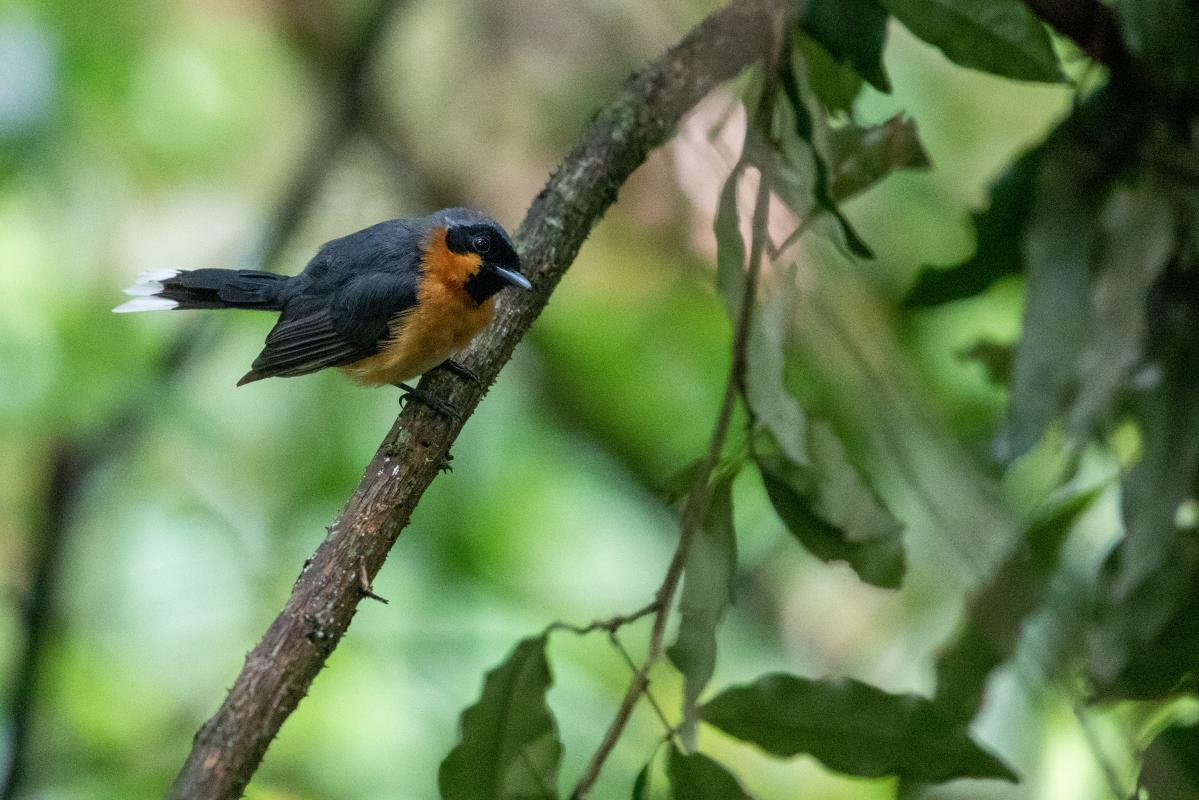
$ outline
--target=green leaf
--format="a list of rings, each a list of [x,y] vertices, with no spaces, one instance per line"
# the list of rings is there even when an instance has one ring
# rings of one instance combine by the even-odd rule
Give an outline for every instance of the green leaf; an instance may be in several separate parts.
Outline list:
[[[894,171],[906,169],[927,169],[931,164],[919,140],[915,122],[897,114],[880,125],[864,127],[855,125],[848,125],[829,131],[832,176],[829,189],[832,196],[839,201],[850,198],[866,190]]]
[[[964,728],[949,721],[930,700],[914,695],[894,695],[852,679],[813,680],[785,674],[770,674],[749,685],[726,690],[701,708],[701,718],[732,736],[754,744],[780,758],[809,753],[830,768],[848,774],[866,777],[895,775],[907,780],[935,783],[961,778],[997,778],[1015,781],[1016,775],[1001,761],[973,742]]]
[[[790,55],[782,66],[780,75],[783,92],[794,115],[796,131],[800,139],[807,143],[810,151],[814,169],[813,195],[817,204],[835,218],[846,241],[846,245],[853,254],[865,258],[873,258],[873,253],[852,227],[840,209],[831,192],[824,129],[817,127],[817,119],[823,124],[823,119],[814,115],[814,111],[808,107],[804,99],[806,75],[806,63],[801,71],[796,69],[797,59]],[[802,64],[802,56],[798,61]]]
[[[717,246],[717,289],[723,299],[730,318],[737,319],[744,294],[746,247],[741,230],[736,193],[738,180],[741,174],[740,169],[734,169],[725,182],[720,195],[714,225],[714,230]]]
[[[714,487],[708,512],[688,551],[680,604],[681,618],[676,643],[666,650],[668,657],[684,676],[682,739],[689,748],[695,747],[697,721],[696,706],[698,698],[713,674],[717,655],[716,630],[721,618],[732,599],[731,584],[736,566],[736,549],[730,476],[718,480]]]
[[[667,770],[671,785],[671,797],[677,800],[753,800],[734,775],[716,761],[700,753],[685,754],[672,746],[668,759]]]
[[[853,68],[839,62],[816,40],[808,36],[801,34],[796,37],[796,44],[808,67],[808,75],[812,90],[829,115],[838,114],[851,115],[853,104],[863,85],[863,79]]]
[[[879,91],[890,93],[891,85],[883,65],[882,52],[885,44],[888,13],[876,0],[807,0],[800,22],[801,28],[837,61],[848,64]]]
[[[1116,187],[1100,215],[1098,254],[1094,264],[1089,295],[1086,339],[1079,352],[1078,381],[1072,397],[1071,428],[1082,437],[1088,434],[1096,423],[1106,421],[1118,394],[1124,387],[1132,371],[1142,360],[1146,334],[1146,309],[1149,292],[1176,249],[1176,229],[1172,207],[1161,185],[1149,175],[1143,175],[1135,185]]]
[[[1146,790],[1149,798],[1190,798],[1199,797],[1199,723],[1168,728],[1156,737],[1143,756],[1143,766],[1138,784]]]
[[[647,762],[638,773],[633,784],[631,796],[632,800],[648,800],[649,794],[649,787],[650,773],[653,761],[653,757]]]
[[[1199,531],[1192,529],[1183,532],[1169,544],[1164,565],[1130,591],[1102,607],[1101,622],[1094,634],[1091,676],[1097,699],[1158,699],[1199,691],[1199,593]]]
[[[901,539],[902,524],[891,515],[850,461],[842,443],[830,426],[821,421],[812,421],[808,431],[810,467],[804,467],[770,452],[756,452],[755,457],[769,499],[785,525],[804,547],[824,561],[845,561],[868,583],[887,588],[897,588],[902,580],[905,562]]]
[[[1140,68],[1148,72],[1155,86],[1169,95],[1188,95],[1193,98],[1199,93],[1199,25],[1194,24],[1197,12],[1194,0],[1116,0],[1115,8],[1126,45]]]
[[[960,65],[1020,80],[1057,83],[1064,81],[1049,35],[1034,14],[1019,0],[882,0],[884,6],[916,36],[941,49],[950,60]]]
[[[545,656],[545,637],[521,640],[503,664],[487,673],[480,699],[461,715],[461,741],[442,762],[439,772],[440,795],[446,800],[525,800],[556,797],[557,774],[562,751],[555,722],[544,698],[553,680]]]
[[[768,288],[753,318],[746,350],[745,396],[755,422],[771,433],[785,457],[794,464],[808,465],[806,433],[807,422],[803,408],[787,388],[785,380],[788,338],[794,317],[796,268],[779,268],[775,274],[775,284]]]
[[[949,269],[925,267],[904,301],[905,307],[916,308],[938,305],[980,294],[1001,278],[1022,272],[1024,268],[1022,242],[1034,195],[1035,179],[1046,151],[1044,146],[1028,151],[991,186],[989,206],[986,210],[973,215],[977,240],[975,256]]]
[[[1044,603],[1052,578],[1057,571],[1062,548],[1069,533],[1107,488],[1108,480],[1095,485],[1067,488],[1054,494],[1048,502],[1041,503],[1035,515],[1027,522],[1023,538],[989,583],[969,601],[963,622],[951,645],[941,654],[937,662],[937,688],[934,701],[947,717],[961,724],[969,722],[977,714],[990,673],[1010,658],[1014,652],[1026,619]]]
[[[1125,538],[1108,565],[1099,625],[1092,635],[1091,678],[1099,696],[1146,698],[1167,696],[1180,691],[1196,691],[1199,666],[1199,631],[1193,622],[1199,614],[1199,510],[1195,498],[1199,496],[1199,416],[1195,403],[1199,393],[1199,314],[1192,287],[1193,273],[1177,273],[1172,270],[1149,298],[1146,362],[1152,365],[1135,392],[1130,392],[1127,407],[1141,428],[1141,456],[1124,481],[1122,496]]]

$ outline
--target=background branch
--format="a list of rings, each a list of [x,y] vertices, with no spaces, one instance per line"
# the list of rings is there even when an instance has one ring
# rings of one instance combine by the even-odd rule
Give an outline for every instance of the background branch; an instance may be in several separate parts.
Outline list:
[[[462,425],[413,403],[402,412],[367,468],[366,473],[346,507],[300,575],[285,606],[248,659],[218,712],[198,731],[193,748],[168,796],[174,798],[238,798],[283,722],[296,707],[350,623],[361,597],[358,565],[363,562],[373,579],[426,488],[436,475]],[[711,15],[652,65],[631,77],[616,98],[601,109],[534,202],[515,237],[525,270],[536,290],[502,302],[492,327],[461,358],[488,386],[545,304],[593,226],[615,200],[619,188],[653,148],[666,140],[685,112],[711,90],[762,56],[771,43],[771,24],[783,0],[737,0]],[[436,374],[422,378],[421,388],[451,403],[466,419],[481,399],[483,389],[454,375]]]

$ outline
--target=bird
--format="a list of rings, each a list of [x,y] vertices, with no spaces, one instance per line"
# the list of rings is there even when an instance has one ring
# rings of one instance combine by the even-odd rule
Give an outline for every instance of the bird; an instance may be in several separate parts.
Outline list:
[[[481,211],[450,207],[422,217],[387,220],[325,243],[299,274],[292,276],[247,269],[168,269],[143,272],[125,292],[133,298],[112,310],[117,313],[193,309],[245,309],[280,312],[262,350],[236,385],[241,386],[266,378],[300,376],[334,366],[359,385],[376,386],[390,384],[439,411],[456,416],[450,408],[405,382],[440,366],[477,381],[472,372],[450,358],[493,319],[495,295],[506,287],[534,288],[521,271],[521,263],[512,240],[502,226]]]

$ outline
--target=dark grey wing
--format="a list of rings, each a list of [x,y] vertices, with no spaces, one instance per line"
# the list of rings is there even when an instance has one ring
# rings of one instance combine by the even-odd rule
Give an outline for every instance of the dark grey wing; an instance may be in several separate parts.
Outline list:
[[[264,349],[253,362],[251,370],[239,381],[238,385],[269,377],[287,377],[307,374],[327,367],[346,365],[376,353],[382,340],[389,334],[389,322],[398,314],[416,305],[416,276],[396,273],[372,273],[353,280],[331,297],[298,296],[288,303],[276,325],[268,335]]]

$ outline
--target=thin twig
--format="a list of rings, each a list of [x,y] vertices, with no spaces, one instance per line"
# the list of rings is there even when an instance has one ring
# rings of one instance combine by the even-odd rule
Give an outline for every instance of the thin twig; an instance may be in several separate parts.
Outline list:
[[[663,725],[668,739],[673,739],[677,732],[677,726],[671,724],[663,709],[656,699],[647,682],[644,692],[644,696]],[[617,650],[633,673],[637,673],[638,667],[628,651],[620,641],[617,631],[613,630],[609,632],[609,639],[613,647]]]
[[[597,619],[586,625],[579,626],[561,621],[556,621],[547,626],[543,636],[557,630],[563,630],[580,635],[584,635],[601,630],[613,633],[619,628],[637,621],[657,611],[660,606],[656,600],[642,608],[629,614],[623,615],[618,615],[605,619]]]
[[[721,405],[707,451],[698,471],[683,511],[678,542],[663,581],[655,597],[657,605],[646,656],[627,689],[616,715],[571,795],[571,800],[584,800],[593,788],[601,770],[623,732],[637,702],[646,691],[651,670],[661,655],[664,635],[670,609],[683,572],[690,546],[709,508],[712,491],[711,477],[722,452],[746,368],[748,343],[765,245],[770,195],[768,172],[765,164],[759,164],[759,182],[753,215],[751,252],[732,347],[732,362]],[[759,124],[769,120],[774,95],[773,78],[777,68],[777,54],[766,59],[762,103],[757,118]],[[776,48],[773,44],[769,52],[776,54]]]

